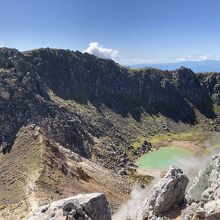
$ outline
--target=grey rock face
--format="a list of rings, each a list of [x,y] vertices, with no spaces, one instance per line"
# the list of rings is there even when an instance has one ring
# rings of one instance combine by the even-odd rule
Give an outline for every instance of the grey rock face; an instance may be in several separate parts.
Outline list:
[[[89,194],[80,194],[76,196],[53,202],[49,204],[39,208],[36,212],[29,217],[29,220],[50,220],[48,219],[60,220],[111,220],[111,213],[109,208],[108,203],[104,194],[96,193],[93,193]]]
[[[220,155],[216,155],[214,156],[213,156],[211,161],[206,168],[200,171],[199,176],[195,179],[193,184],[189,190],[186,196],[187,200],[190,205],[188,207],[184,212],[184,218],[187,219],[193,218],[198,219],[200,218],[214,220],[219,220],[220,218]]]
[[[73,113],[51,101],[48,92],[48,88],[36,71],[36,69],[19,51],[0,47],[0,111],[1,115],[0,120],[0,135],[3,143],[0,150],[4,153],[10,152],[18,131],[23,125],[34,123],[41,127],[48,136],[75,152],[88,158],[90,154],[88,147],[85,144],[85,142],[89,143],[93,142],[88,132],[90,126],[85,124],[81,117]]]
[[[138,211],[137,218],[137,220],[153,219],[156,217],[154,216],[159,216],[163,213],[170,210],[173,206],[177,205],[181,205],[184,201],[185,195],[185,190],[189,180],[185,174],[183,174],[182,170],[174,167],[175,166],[171,166],[164,178],[160,181],[154,186],[149,194],[149,198],[146,199],[142,206]]]
[[[211,201],[205,204],[204,207],[204,211],[203,213],[205,214],[205,218],[212,220],[219,220],[220,218],[220,200],[215,200],[217,201]],[[199,215],[197,215],[200,217],[203,217]],[[198,208],[197,209],[198,211]]]
[[[189,202],[197,202],[202,201],[204,202],[212,200],[219,199],[220,197],[220,155],[215,155],[214,157],[213,155],[211,162],[205,169],[200,171],[199,176],[195,179],[193,184],[189,190],[186,197]]]
[[[214,201],[210,201],[204,204],[203,202],[195,203],[193,203],[189,206],[183,211],[183,219],[185,220],[189,220],[193,219],[198,220],[204,219],[211,220],[219,220],[220,218],[220,200],[212,200]]]
[[[211,74],[202,74],[198,75],[198,76],[200,80],[206,87],[214,103],[219,104],[220,104],[220,96],[219,92],[220,88],[220,75],[218,73],[215,73]]]

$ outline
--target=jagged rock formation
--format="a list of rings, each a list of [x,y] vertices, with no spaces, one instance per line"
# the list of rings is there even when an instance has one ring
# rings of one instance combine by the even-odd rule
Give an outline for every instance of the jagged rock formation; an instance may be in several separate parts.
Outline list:
[[[68,219],[69,220],[111,220],[111,214],[110,209],[108,205],[108,203],[104,194],[92,193],[94,194],[82,194],[72,197],[50,203],[39,208],[36,212],[32,214],[33,215],[27,219],[31,220],[54,219],[64,220]]]
[[[211,162],[205,169],[200,171],[199,176],[195,179],[193,184],[189,190],[187,194],[187,199],[189,204],[193,204],[189,206],[185,212],[185,216],[190,219],[193,216],[198,219],[200,218],[211,219],[216,220],[220,218],[220,155],[215,155],[214,157],[213,155]]]
[[[206,87],[208,91],[211,96],[211,98],[213,101],[215,103],[219,105],[220,103],[220,97],[219,93],[220,87],[220,75],[218,73],[214,73],[210,74],[211,73],[208,73],[204,74],[199,74],[198,76],[200,80]]]
[[[162,216],[166,212],[176,205],[180,205],[184,203],[185,194],[185,190],[189,180],[188,180],[187,176],[183,174],[182,170],[171,166],[164,178],[155,185],[152,189],[149,194],[149,198],[147,198],[143,205],[138,212],[137,216],[137,220],[157,219],[157,217]]]
[[[29,67],[30,63],[21,61],[18,51],[5,51],[10,53],[11,56],[6,58],[13,64],[8,64],[4,62],[3,68],[8,68],[8,66],[13,65],[10,69],[1,71],[0,78],[1,104],[0,111],[2,112],[1,117],[1,128],[0,130],[2,142],[3,153],[9,152],[15,138],[15,135],[22,126],[28,123],[35,123],[44,128],[48,135],[49,136],[60,143],[70,148],[74,146],[73,150],[81,155],[88,157],[89,153],[88,146],[92,141],[87,131],[88,126],[85,126],[82,121],[75,115],[62,107],[57,105],[51,101],[48,94],[48,90],[44,83],[35,72],[36,71]],[[28,67],[31,72],[26,72],[26,68]],[[85,148],[85,141],[87,141],[87,145]],[[12,63],[11,59],[16,59]]]
[[[197,202],[201,201],[201,200],[205,202],[207,200],[219,198],[220,194],[220,190],[219,186],[220,182],[219,176],[220,178],[220,156],[218,155],[214,155],[211,162],[205,169],[200,171],[199,176],[195,179],[194,183],[189,190],[188,193],[187,199],[192,202]]]

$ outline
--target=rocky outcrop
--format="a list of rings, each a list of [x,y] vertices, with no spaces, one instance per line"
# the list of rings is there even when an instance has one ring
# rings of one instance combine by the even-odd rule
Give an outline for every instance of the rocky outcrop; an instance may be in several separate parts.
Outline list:
[[[159,216],[163,215],[165,212],[169,211],[172,207],[176,205],[180,205],[184,203],[185,194],[185,190],[188,183],[188,178],[183,173],[181,169],[176,168],[172,166],[168,171],[164,178],[155,185],[150,192],[148,197],[139,210],[137,216],[137,220],[139,220],[156,219],[158,215]]]
[[[213,102],[219,105],[220,105],[220,93],[219,95],[220,87],[220,75],[218,73],[214,73],[210,74],[211,73],[207,73],[205,74],[200,74],[199,73],[198,78],[200,81],[206,88]]]
[[[208,90],[196,75],[194,74],[192,70],[185,68],[181,68],[173,72],[173,77],[175,80],[174,86],[175,84],[175,86],[182,95],[186,98],[188,102],[192,105],[208,118],[213,118],[215,117],[215,113],[214,113],[212,104],[212,100],[209,94]]]
[[[41,219],[50,220],[48,219],[61,220],[111,220],[111,213],[109,208],[108,203],[104,194],[94,193],[90,194],[82,194],[72,197],[50,203],[41,207],[33,214],[29,218],[29,220],[43,220]]]
[[[214,155],[212,158],[211,162],[205,169],[200,171],[199,175],[195,180],[193,184],[189,190],[187,196],[187,200],[190,202],[197,202],[201,201],[206,202],[206,201],[215,200],[220,198],[220,186],[219,188],[220,182],[220,155]]]
[[[187,200],[188,200],[189,206],[185,211],[185,218],[191,219],[193,215],[193,217],[198,218],[211,219],[216,220],[220,218],[220,155],[215,155],[205,169],[201,170],[198,177],[195,179],[186,196]]]
[[[91,136],[88,131],[91,126],[85,124],[82,118],[51,101],[48,92],[48,88],[36,72],[32,64],[25,59],[22,54],[15,50],[11,50],[4,48],[0,48],[0,61],[6,61],[1,63],[0,64],[0,69],[3,68],[0,73],[0,110],[1,114],[0,119],[0,139],[2,139],[2,149],[3,153],[10,152],[18,131],[24,125],[32,123],[36,124],[43,129],[49,137],[62,144],[66,147],[77,153],[86,157],[90,157],[89,146],[92,141]],[[86,142],[88,146],[84,146]]]

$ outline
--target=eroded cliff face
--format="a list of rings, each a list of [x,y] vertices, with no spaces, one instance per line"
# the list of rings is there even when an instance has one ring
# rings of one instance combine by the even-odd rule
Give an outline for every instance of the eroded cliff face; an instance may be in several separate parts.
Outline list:
[[[130,113],[139,120],[141,110],[152,114],[156,114],[160,113],[175,120],[178,120],[190,123],[194,123],[196,120],[194,111],[191,105],[198,109],[209,117],[214,117],[214,113],[212,110],[212,103],[208,92],[204,86],[202,86],[199,80],[191,70],[183,68],[173,72],[165,72],[154,69],[146,69],[139,71],[129,70],[116,64],[111,60],[98,59],[97,57],[84,53],[61,50],[43,49],[24,53],[25,58],[36,67],[37,72],[47,85],[50,88],[57,94],[63,98],[72,98],[83,103],[89,101],[97,105],[104,104],[116,111],[122,114]]]
[[[18,131],[22,126],[33,123],[38,125],[50,138],[86,158],[92,158],[113,169],[119,164],[124,152],[129,145],[140,136],[166,131],[181,131],[189,129],[194,125],[201,125],[202,129],[218,131],[220,127],[218,117],[219,111],[214,111],[219,109],[219,74],[206,74],[197,76],[190,69],[182,68],[171,72],[152,69],[131,70],[123,67],[110,60],[100,59],[94,56],[68,50],[46,49],[41,49],[25,52],[20,52],[14,49],[0,48],[0,113],[0,138],[3,153],[10,152]]]
[[[197,77],[191,70],[184,68],[171,72],[152,69],[132,70],[122,67],[110,60],[99,59],[91,55],[67,50],[45,49],[40,49],[22,53],[14,49],[0,48],[0,66],[1,70],[0,79],[1,125],[0,130],[4,151],[9,151],[18,130],[22,125],[32,122],[37,124],[43,128],[48,135],[65,146],[84,156],[91,157],[90,146],[94,145],[92,136],[97,137],[108,135],[106,128],[116,127],[109,121],[105,123],[101,122],[97,125],[94,123],[90,123],[88,117],[80,114],[78,110],[70,109],[63,105],[54,101],[51,97],[51,93],[58,97],[64,101],[72,100],[80,105],[86,105],[89,103],[96,108],[96,111],[104,114],[101,109],[104,107],[112,112],[125,118],[131,115],[135,121],[140,122],[143,113],[157,115],[161,115],[169,119],[175,123],[182,122],[190,124],[195,124],[197,120],[195,111],[199,111],[205,118],[212,119],[216,117],[213,105],[219,105],[219,76],[216,74],[208,74]],[[119,134],[120,138],[125,139],[122,134]],[[97,121],[109,120],[101,118]]]
[[[210,96],[213,102],[214,103],[218,105],[220,104],[220,97],[219,93],[220,89],[220,75],[217,73],[208,73],[204,74],[199,74],[198,77],[200,81],[204,84],[207,89]]]
[[[1,135],[3,151],[4,153],[9,151],[14,141],[16,134],[21,127],[29,123],[35,123],[44,129],[48,136],[76,152],[86,157],[90,157],[89,146],[92,142],[92,140],[89,134],[88,130],[91,126],[83,122],[82,118],[51,101],[48,92],[48,88],[44,81],[40,77],[36,71],[34,66],[24,58],[22,54],[15,50],[1,49],[1,72],[0,76],[1,104],[0,111],[2,112],[1,117],[0,131]]]

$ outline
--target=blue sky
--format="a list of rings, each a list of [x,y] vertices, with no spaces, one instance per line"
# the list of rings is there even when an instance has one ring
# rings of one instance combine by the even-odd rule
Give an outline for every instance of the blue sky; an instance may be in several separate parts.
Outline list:
[[[127,64],[140,63],[146,62],[150,63],[159,62],[175,62],[181,60],[197,60],[220,59],[220,16],[219,12],[220,8],[220,0],[0,0],[0,45],[17,48],[20,50],[25,50],[42,47],[65,48],[82,51],[86,50],[92,52],[100,54],[105,53],[119,62]],[[90,45],[88,50],[90,42],[97,42]]]

